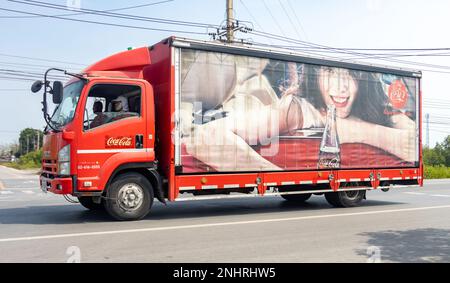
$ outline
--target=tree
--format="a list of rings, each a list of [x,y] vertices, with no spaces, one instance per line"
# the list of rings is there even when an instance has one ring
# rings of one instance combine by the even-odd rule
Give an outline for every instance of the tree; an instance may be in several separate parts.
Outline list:
[[[424,163],[427,165],[434,166],[438,166],[443,165],[445,164],[445,160],[443,156],[440,155],[436,149],[437,148],[432,149],[428,148],[424,148],[423,151],[423,155]]]
[[[19,141],[19,148],[16,155],[21,156],[27,154],[27,153],[39,150],[42,146],[43,138],[43,132],[40,130],[29,128],[25,128],[27,129],[22,130],[20,134]]]
[[[448,136],[441,145],[441,153],[444,159],[445,165],[448,167],[450,167],[450,136]]]
[[[441,143],[437,143],[435,147],[433,148],[424,148],[423,151],[423,156],[424,162],[426,165],[435,166],[443,166],[450,167],[450,136],[449,136]]]

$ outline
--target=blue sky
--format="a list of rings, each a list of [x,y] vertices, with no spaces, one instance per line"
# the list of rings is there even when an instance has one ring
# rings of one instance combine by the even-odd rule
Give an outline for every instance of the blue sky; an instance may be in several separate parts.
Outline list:
[[[323,0],[317,1],[295,0],[265,0],[270,13],[261,0],[242,0],[251,11],[252,17],[240,0],[235,0],[235,15],[238,19],[252,21],[256,18],[255,28],[260,27],[266,32],[274,33],[330,46],[362,48],[423,48],[450,47],[450,38],[447,31],[450,26],[450,1],[438,0],[421,1],[417,0]],[[21,16],[15,13],[0,10],[0,54],[4,54],[43,58],[85,64],[89,64],[111,54],[124,50],[128,47],[148,46],[172,35],[187,35],[172,33],[103,26],[38,17],[30,18],[1,18],[5,16]],[[0,79],[0,145],[16,141],[20,130],[26,127],[42,128],[44,124],[41,112],[41,95],[32,95],[28,90],[31,82],[24,82]],[[170,2],[148,7],[124,11],[120,13],[178,20],[220,24],[225,16],[225,0],[175,0]],[[423,88],[425,99],[450,101],[450,92],[447,82],[450,78],[450,74],[439,74],[424,71]],[[159,0],[120,1],[114,0],[81,0],[81,8],[104,10],[155,2]],[[72,16],[72,18],[110,22],[156,28],[181,29],[177,26],[171,26],[88,15]],[[42,8],[1,0],[0,8],[4,8],[51,15],[64,14],[69,12]],[[33,64],[64,67],[71,69],[83,68],[78,65],[34,61],[4,56],[0,55],[0,69],[5,67],[4,63]],[[442,141],[445,136],[450,134],[450,126],[432,125],[431,144]],[[450,57],[427,58],[417,61],[450,66]],[[450,116],[449,110],[442,108],[426,108],[424,112],[433,116]],[[294,29],[279,2],[282,2],[296,26]],[[26,67],[25,71],[44,72],[44,67]],[[65,5],[67,0],[40,0],[51,3]],[[260,41],[271,42],[246,34],[242,37]],[[208,39],[207,35],[195,35],[191,38]],[[290,7],[288,1],[294,7],[295,13]],[[17,89],[10,92],[4,89]],[[303,28],[297,27],[299,22]],[[273,20],[270,11],[277,22]]]

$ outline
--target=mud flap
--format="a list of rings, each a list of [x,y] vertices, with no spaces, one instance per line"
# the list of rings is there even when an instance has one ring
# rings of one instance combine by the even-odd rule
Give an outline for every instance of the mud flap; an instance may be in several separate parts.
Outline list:
[[[338,173],[336,170],[329,175],[330,186],[333,191],[336,192],[339,190],[341,184],[339,180]]]

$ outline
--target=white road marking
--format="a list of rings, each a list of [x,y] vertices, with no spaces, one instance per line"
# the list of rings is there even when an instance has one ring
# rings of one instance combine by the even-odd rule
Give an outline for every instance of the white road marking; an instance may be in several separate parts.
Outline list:
[[[191,225],[175,226],[135,229],[94,232],[49,235],[25,237],[9,238],[0,239],[0,243],[10,242],[56,239],[93,236],[110,235],[124,234],[139,233],[163,231],[192,229],[218,227],[242,225],[260,224],[267,223],[286,222],[307,220],[333,218],[355,216],[360,216],[382,214],[397,213],[418,211],[422,211],[444,209],[450,209],[450,205],[440,206],[425,207],[402,209],[390,210],[372,211],[351,213],[347,213],[324,215],[309,216],[288,218],[283,218],[260,220],[215,223]]]
[[[15,193],[11,191],[0,191],[0,195],[10,195]]]
[[[429,185],[444,184],[450,184],[450,179],[437,179],[435,180],[425,180],[425,185]]]
[[[439,197],[450,198],[450,195],[443,195],[438,194],[434,195],[429,195],[435,197]]]
[[[417,195],[422,196],[427,194],[424,193],[410,192],[405,192],[404,194],[415,195]]]
[[[23,190],[22,192],[26,194],[30,194],[31,196],[31,194],[35,194],[35,192],[30,190]]]
[[[414,195],[421,196],[435,197],[446,198],[450,198],[450,195],[436,194],[430,194],[414,192],[405,192],[404,194]]]

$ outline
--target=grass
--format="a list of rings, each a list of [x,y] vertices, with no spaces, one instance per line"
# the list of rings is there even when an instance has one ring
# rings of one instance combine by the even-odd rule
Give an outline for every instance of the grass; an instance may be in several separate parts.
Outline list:
[[[38,151],[34,151],[22,156],[17,162],[8,162],[2,163],[0,164],[11,168],[22,170],[31,169],[37,169],[41,167],[41,165],[42,151],[40,150]]]
[[[440,166],[425,166],[424,175],[425,175],[424,178],[427,179],[445,179],[450,178],[450,167]]]
[[[0,163],[0,165],[6,166],[7,167],[16,169],[20,170],[37,169],[41,168],[41,165],[39,164],[29,163],[21,164],[18,162],[7,162],[3,163]]]

